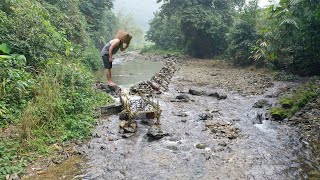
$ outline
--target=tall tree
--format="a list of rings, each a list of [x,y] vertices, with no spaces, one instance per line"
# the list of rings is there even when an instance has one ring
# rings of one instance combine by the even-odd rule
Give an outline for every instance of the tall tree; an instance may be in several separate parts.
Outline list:
[[[87,22],[89,26],[88,29],[90,36],[93,40],[94,41],[97,48],[101,48],[108,37],[114,34],[116,27],[116,18],[114,14],[111,10],[113,6],[112,0],[80,0],[80,8],[81,12],[85,15]]]
[[[226,35],[233,22],[233,17],[236,7],[241,7],[244,1],[240,0],[224,1],[226,0],[164,0],[159,15],[160,18],[166,18],[170,19],[173,16],[177,17],[179,22],[176,28],[183,35],[183,47],[179,48],[184,50],[193,56],[198,57],[210,57],[220,55],[227,47]],[[149,38],[153,35],[149,33]],[[151,23],[151,29],[153,28]]]

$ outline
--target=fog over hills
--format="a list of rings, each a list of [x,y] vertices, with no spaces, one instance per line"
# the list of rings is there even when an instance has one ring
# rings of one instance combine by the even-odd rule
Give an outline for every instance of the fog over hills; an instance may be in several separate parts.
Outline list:
[[[138,26],[140,26],[142,29],[147,30],[149,26],[148,23],[154,16],[154,14],[153,13],[157,11],[161,5],[156,3],[156,0],[115,0],[114,3],[114,10],[117,14],[120,10],[126,14],[130,14],[129,13],[133,14],[135,20]]]
[[[147,30],[149,26],[148,23],[154,16],[154,12],[158,11],[160,6],[161,6],[161,3],[156,3],[157,0],[114,0],[114,10],[117,14],[120,10],[126,14],[130,14],[129,13],[133,14],[135,20],[138,26],[142,28],[143,30]],[[259,0],[259,6],[261,7],[265,7],[273,3],[276,3],[280,0],[271,0],[271,2],[268,0]]]

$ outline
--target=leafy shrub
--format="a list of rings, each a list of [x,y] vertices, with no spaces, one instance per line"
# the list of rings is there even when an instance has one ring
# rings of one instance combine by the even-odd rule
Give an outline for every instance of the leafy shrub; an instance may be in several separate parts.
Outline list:
[[[235,65],[240,66],[245,66],[254,64],[255,62],[254,58],[252,56],[251,51],[255,44],[257,33],[254,26],[251,24],[245,21],[241,21],[241,22],[237,24],[235,28],[230,34],[230,42],[229,46],[228,51],[230,57],[230,61]]]
[[[14,140],[3,140],[1,141],[0,142],[0,179],[6,179],[6,176],[14,173],[21,174],[24,170],[24,169],[27,165],[27,164],[32,158],[33,157],[26,158],[28,157],[24,157],[21,155],[23,151],[17,151],[20,150],[20,143]]]
[[[261,39],[258,41],[256,55],[268,63],[272,64],[273,68],[280,69],[296,74],[303,75],[319,75],[320,59],[319,53],[320,51],[319,46],[316,45],[320,38],[320,17],[319,15],[320,5],[319,1],[301,1],[281,0],[278,5],[274,5],[269,7],[265,10],[264,19],[260,19],[265,22],[260,30]]]
[[[8,44],[0,44],[0,53],[4,54],[0,56],[0,109],[0,127],[18,118],[21,110],[34,95],[34,91],[35,81],[33,78],[31,73],[27,72],[28,68],[26,65],[26,60],[25,56],[16,54],[8,54],[12,51]]]
[[[235,24],[235,26],[231,28],[228,37],[228,47],[227,51],[228,59],[233,64],[237,66],[257,65],[261,65],[254,59],[253,52],[257,40],[259,36],[258,31],[256,25],[258,21],[259,15],[259,11],[257,1],[251,1],[244,7],[243,11],[239,11],[238,19]]]
[[[5,34],[0,34],[0,42],[5,42],[11,45],[13,51],[26,56],[27,60],[27,64],[31,66],[40,67],[45,65],[48,58],[52,53],[57,52],[59,53],[64,52],[64,45],[66,40],[63,37],[50,22],[50,17],[48,12],[41,4],[36,1],[26,0],[19,0],[15,1],[8,1],[8,8],[6,13],[5,11],[7,21],[5,25],[7,30],[4,32],[0,32]]]
[[[93,79],[92,74],[88,72],[87,68],[80,64],[70,63],[61,63],[62,61],[54,63],[50,63],[47,67],[47,70],[39,79],[40,84],[37,90],[38,95],[34,101],[30,103],[23,113],[22,123],[23,137],[28,139],[32,137],[32,139],[43,139],[43,143],[48,143],[58,141],[64,141],[69,139],[86,137],[89,133],[95,121],[94,108],[102,104],[107,104],[111,102],[110,96],[96,92],[92,89]]]

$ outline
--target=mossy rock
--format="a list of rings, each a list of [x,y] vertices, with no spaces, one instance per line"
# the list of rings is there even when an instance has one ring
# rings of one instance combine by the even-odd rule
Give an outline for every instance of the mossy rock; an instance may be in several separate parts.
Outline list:
[[[287,117],[288,117],[288,113],[285,109],[277,107],[273,108],[271,110],[271,117],[275,120],[280,121]]]
[[[291,109],[293,105],[294,104],[292,99],[287,97],[286,97],[282,99],[281,99],[280,103],[282,107],[282,108],[287,109]]]

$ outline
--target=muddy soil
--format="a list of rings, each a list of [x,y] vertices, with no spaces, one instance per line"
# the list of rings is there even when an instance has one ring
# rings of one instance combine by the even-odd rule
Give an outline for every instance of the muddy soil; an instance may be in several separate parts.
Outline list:
[[[134,137],[124,139],[119,132],[119,117],[115,115],[102,120],[93,134],[93,140],[79,149],[87,156],[87,168],[81,178],[86,179],[209,179],[305,179],[309,177],[307,172],[302,168],[305,161],[312,162],[309,151],[301,141],[298,131],[290,126],[270,120],[267,114],[268,107],[275,105],[278,96],[285,91],[296,84],[285,82],[275,82],[264,72],[253,69],[240,69],[230,68],[220,61],[198,60],[191,60],[178,63],[179,70],[172,79],[168,90],[158,98],[162,110],[161,119],[161,129],[171,135],[151,142],[146,135],[151,123],[138,120],[138,130]],[[173,100],[179,95],[186,95],[191,99],[187,102],[178,102]],[[192,89],[202,93],[198,95],[192,95],[188,92]],[[255,106],[259,100],[267,103],[261,106]],[[221,99],[216,96],[208,96],[208,94],[216,94],[225,97]],[[319,170],[317,166],[313,170]]]

